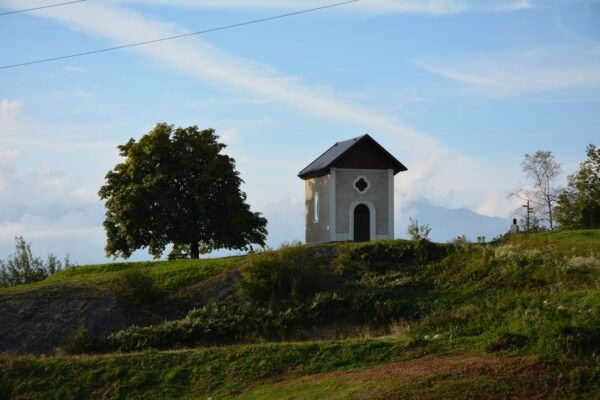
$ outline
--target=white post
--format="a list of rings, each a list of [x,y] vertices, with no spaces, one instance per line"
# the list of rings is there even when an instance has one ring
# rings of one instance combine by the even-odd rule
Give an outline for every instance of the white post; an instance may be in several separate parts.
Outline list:
[[[390,239],[394,239],[394,169],[388,169],[388,234]]]
[[[336,204],[337,200],[336,193],[336,168],[330,168],[329,191],[329,219],[330,237],[330,241],[336,241]]]

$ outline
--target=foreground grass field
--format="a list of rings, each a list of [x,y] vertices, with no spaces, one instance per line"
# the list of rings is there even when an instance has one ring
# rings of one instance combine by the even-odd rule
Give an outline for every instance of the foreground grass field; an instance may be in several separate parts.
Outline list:
[[[484,245],[459,243],[412,249],[410,243],[398,241],[338,245],[338,257],[330,262],[341,272],[315,295],[294,301],[284,298],[268,300],[271,305],[247,303],[242,291],[233,303],[190,314],[184,320],[125,330],[94,351],[107,354],[0,357],[0,399],[17,398],[36,399],[123,398],[168,399],[188,398],[299,399],[488,398],[493,399],[600,398],[600,230],[582,230],[510,236],[497,243]],[[145,265],[128,263],[72,268],[42,283],[0,292],[5,297],[54,285],[93,285],[110,288],[109,282],[135,267],[143,267],[165,291],[192,286],[243,266],[250,259],[240,257],[224,259],[149,263]],[[351,339],[335,340],[314,340],[324,330]],[[235,343],[214,346],[221,341],[220,335],[235,335]],[[253,331],[263,320],[272,330]],[[111,346],[141,351],[114,353]],[[264,274],[260,279],[249,282],[264,288]],[[255,308],[263,310],[259,316],[252,313]]]
[[[0,399],[48,399],[52,398],[69,399],[105,398],[158,399],[238,398],[243,399],[353,399],[424,398],[429,399],[450,398],[533,399],[598,398],[599,365],[542,361],[535,356],[511,353],[491,355],[480,351],[473,351],[469,343],[449,343],[445,341],[427,344],[408,343],[389,338],[326,342],[243,345],[191,350],[90,356],[59,356],[47,358],[21,357],[0,359]]]

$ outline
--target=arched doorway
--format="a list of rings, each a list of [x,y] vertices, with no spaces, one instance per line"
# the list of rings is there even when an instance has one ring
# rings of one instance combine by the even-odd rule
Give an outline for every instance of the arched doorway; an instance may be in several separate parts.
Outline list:
[[[361,203],[357,205],[354,209],[354,241],[370,241],[370,211],[367,205]]]

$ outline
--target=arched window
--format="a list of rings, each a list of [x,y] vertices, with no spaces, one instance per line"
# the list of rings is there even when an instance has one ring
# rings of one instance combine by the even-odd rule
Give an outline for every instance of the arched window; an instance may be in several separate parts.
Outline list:
[[[319,222],[319,196],[318,192],[315,192],[314,197],[314,222],[317,223]]]

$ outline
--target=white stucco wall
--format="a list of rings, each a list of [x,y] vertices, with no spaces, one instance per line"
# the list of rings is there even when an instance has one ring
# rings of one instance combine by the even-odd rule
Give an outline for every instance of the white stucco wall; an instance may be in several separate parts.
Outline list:
[[[310,243],[327,242],[331,240],[330,227],[330,175],[305,180],[305,205],[306,243]],[[319,219],[315,222],[314,215],[314,195],[316,191],[319,195]]]
[[[371,210],[371,216],[374,234],[371,234],[371,239],[393,238],[393,171],[388,170],[335,169],[335,190],[336,194],[335,209],[335,225],[336,229],[335,240],[353,240],[353,213],[355,205],[362,203],[367,204]],[[370,184],[369,188],[363,193],[359,193],[354,186],[354,182],[363,175]]]

